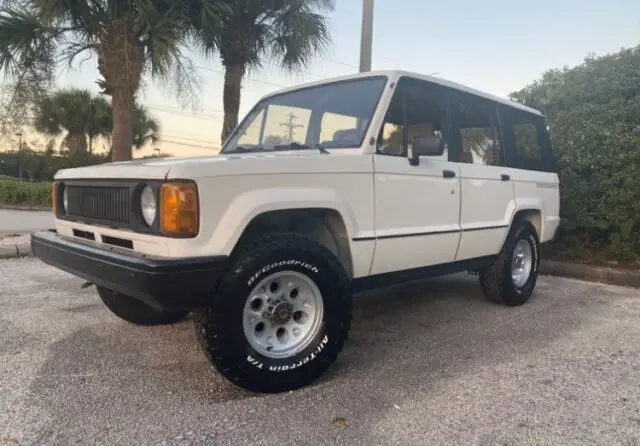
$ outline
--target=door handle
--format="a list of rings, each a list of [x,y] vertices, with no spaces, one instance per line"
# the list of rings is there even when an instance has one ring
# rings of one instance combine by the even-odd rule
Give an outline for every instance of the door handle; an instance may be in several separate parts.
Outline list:
[[[510,176],[506,174],[501,174],[501,180],[504,181],[508,181],[510,180]]]
[[[442,173],[443,177],[446,178],[451,178],[455,177],[455,172],[451,170],[443,170]]]

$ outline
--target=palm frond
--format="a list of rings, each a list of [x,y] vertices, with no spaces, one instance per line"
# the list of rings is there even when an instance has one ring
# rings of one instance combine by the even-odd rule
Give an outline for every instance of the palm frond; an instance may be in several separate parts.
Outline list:
[[[44,26],[32,12],[24,10],[11,9],[0,12],[0,70],[4,71],[5,75],[16,76],[26,68],[30,68],[44,57],[51,56],[47,52],[48,46],[55,43],[60,34],[57,30]]]
[[[274,20],[268,46],[270,58],[277,60],[284,69],[291,71],[307,67],[313,57],[324,53],[331,43],[331,39],[326,18],[320,14],[312,12],[306,7],[300,7],[286,11]]]
[[[132,113],[132,119],[133,141],[135,149],[142,149],[147,143],[156,144],[160,137],[160,128],[159,123],[150,116],[146,108],[142,105],[136,104]]]
[[[12,131],[11,129],[25,123],[31,107],[39,101],[53,84],[55,69],[55,51],[60,38],[64,31],[52,29],[41,24],[33,12],[26,8],[21,9],[6,9],[0,12],[0,68],[5,74],[5,88],[10,90],[10,94],[4,98],[1,109],[0,122],[0,132],[4,133]]]
[[[183,108],[190,105],[195,110],[198,106],[200,102],[199,92],[201,85],[196,66],[191,59],[185,57],[181,54],[177,54],[166,71],[161,71],[157,73],[157,78],[163,86],[167,88],[178,101]]]

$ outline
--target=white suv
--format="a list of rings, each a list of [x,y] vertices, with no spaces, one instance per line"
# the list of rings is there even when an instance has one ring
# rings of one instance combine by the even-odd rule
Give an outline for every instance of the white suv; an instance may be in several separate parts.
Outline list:
[[[490,300],[513,306],[527,302],[536,284],[541,243],[552,239],[559,222],[559,184],[544,116],[536,110],[433,77],[394,71],[361,74],[308,84],[269,95],[256,104],[227,141],[219,155],[198,158],[143,160],[58,171],[53,190],[56,230],[32,235],[33,251],[41,260],[95,284],[103,303],[120,318],[136,324],[174,323],[190,312],[198,313],[197,334],[205,353],[218,371],[232,382],[251,391],[276,392],[299,388],[316,379],[333,363],[345,343],[352,319],[352,293],[427,277],[465,271],[478,271],[482,290]]]

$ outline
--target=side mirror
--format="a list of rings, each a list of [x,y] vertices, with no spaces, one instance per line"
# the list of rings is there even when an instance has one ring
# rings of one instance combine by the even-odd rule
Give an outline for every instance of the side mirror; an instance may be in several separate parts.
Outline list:
[[[411,165],[419,165],[419,156],[439,156],[444,153],[445,145],[444,138],[437,136],[418,136],[413,138],[411,153],[409,157],[409,161]]]

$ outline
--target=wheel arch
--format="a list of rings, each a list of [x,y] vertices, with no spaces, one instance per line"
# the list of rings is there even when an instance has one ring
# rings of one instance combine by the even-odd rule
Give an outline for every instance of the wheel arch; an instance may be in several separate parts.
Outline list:
[[[525,209],[521,209],[516,212],[513,217],[510,225],[510,229],[515,224],[521,221],[529,221],[533,226],[536,232],[536,237],[540,240],[542,236],[543,224],[543,220],[542,213],[541,209],[537,208],[527,208]]]
[[[543,228],[543,221],[542,210],[538,207],[532,206],[518,209],[514,212],[509,224],[509,226],[505,234],[501,244],[501,250],[504,245],[517,224],[522,221],[529,221],[534,228],[536,237],[540,241]]]
[[[333,207],[305,207],[303,208],[288,208],[274,209],[262,212],[256,215],[247,223],[234,246],[232,253],[239,249],[251,240],[268,233],[291,232],[303,235],[322,244],[336,255],[349,277],[353,278],[353,260],[351,250],[349,232],[345,221],[341,213]]]

